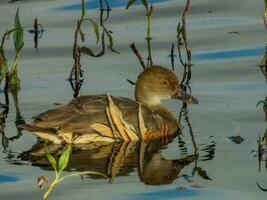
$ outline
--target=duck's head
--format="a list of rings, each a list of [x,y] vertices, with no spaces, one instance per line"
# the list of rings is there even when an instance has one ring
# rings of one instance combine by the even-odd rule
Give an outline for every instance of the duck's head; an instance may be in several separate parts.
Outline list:
[[[197,100],[185,92],[180,85],[177,77],[172,71],[160,66],[151,66],[143,71],[138,77],[135,92],[135,96],[136,100],[145,105],[149,107],[159,105],[161,100],[166,99],[179,99],[187,103],[197,103]]]

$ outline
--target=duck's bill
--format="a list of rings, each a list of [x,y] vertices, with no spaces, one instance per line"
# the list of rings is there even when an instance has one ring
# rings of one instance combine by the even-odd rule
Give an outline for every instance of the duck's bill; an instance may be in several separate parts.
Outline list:
[[[186,94],[184,95],[179,99],[186,103],[193,104],[198,104],[198,100],[194,97],[188,94]]]
[[[198,100],[194,97],[188,94],[187,94],[180,86],[176,88],[175,92],[171,95],[173,99],[177,99],[182,101],[186,103],[193,104],[198,104]]]

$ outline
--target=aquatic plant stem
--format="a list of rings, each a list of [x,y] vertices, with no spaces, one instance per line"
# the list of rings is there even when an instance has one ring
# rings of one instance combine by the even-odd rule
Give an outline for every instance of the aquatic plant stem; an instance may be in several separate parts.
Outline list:
[[[16,51],[16,53],[14,61],[11,69],[10,73],[11,77],[13,73],[14,75],[15,70],[17,70],[17,66],[20,53],[20,51]]]
[[[56,185],[56,184],[60,183],[58,182],[59,180],[59,176],[57,172],[56,171],[56,176],[54,180],[49,186],[47,190],[43,196],[42,200],[47,200],[48,196]]]
[[[151,23],[152,17],[153,7],[151,4],[149,11],[147,8],[147,34],[146,38],[147,44],[148,53],[147,62],[147,67],[149,67],[153,65],[152,55],[151,48],[151,39],[152,41],[151,34]]]
[[[81,73],[81,67],[80,60],[81,52],[80,47],[78,44],[78,36],[80,33],[82,40],[83,38],[83,34],[82,34],[80,29],[81,29],[82,22],[83,20],[83,15],[80,20],[77,21],[77,26],[74,35],[73,52],[73,54],[74,64],[69,77],[70,81],[72,81],[74,75],[75,85],[74,87],[73,85],[74,93],[74,97],[78,97],[79,96],[79,92],[81,83],[80,77]]]
[[[47,200],[48,196],[55,187],[58,184],[65,179],[75,176],[90,175],[98,175],[102,176],[106,178],[109,178],[103,174],[96,172],[91,171],[75,172],[62,177],[60,177],[61,175],[61,173],[58,173],[56,170],[55,172],[55,177],[54,181],[50,184],[47,190],[43,196],[42,200]]]
[[[264,23],[266,31],[267,29],[267,0],[264,0],[265,6],[265,8],[263,18]]]
[[[187,38],[186,25],[186,18],[189,10],[190,4],[190,0],[186,0],[186,5],[183,11],[182,18],[177,27],[177,41],[178,49],[179,59],[181,63],[184,67],[184,71],[183,76],[181,83],[183,85],[188,85],[191,79],[191,65],[192,67],[191,58],[191,52],[188,46]],[[186,62],[183,62],[181,50],[181,45],[183,45],[184,43],[186,54]]]

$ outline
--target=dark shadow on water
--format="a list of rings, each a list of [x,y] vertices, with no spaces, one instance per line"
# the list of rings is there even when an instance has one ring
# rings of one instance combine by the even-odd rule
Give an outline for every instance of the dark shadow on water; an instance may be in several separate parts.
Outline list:
[[[20,180],[19,179],[18,177],[3,175],[0,175],[0,184],[8,183],[12,182],[16,182]]]

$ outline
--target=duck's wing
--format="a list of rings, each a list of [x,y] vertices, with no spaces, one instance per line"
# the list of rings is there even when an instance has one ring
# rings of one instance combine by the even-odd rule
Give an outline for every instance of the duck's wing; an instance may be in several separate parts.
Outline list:
[[[82,143],[87,143],[95,141],[104,141],[109,142],[121,140],[126,141],[145,139],[157,139],[158,137],[165,136],[169,130],[165,123],[159,115],[155,114],[149,109],[130,99],[121,97],[117,97],[106,95],[99,95],[95,96],[82,96],[73,100],[68,104],[48,111],[36,116],[32,124],[28,125],[23,128],[35,133],[40,138],[45,139],[49,134],[57,138],[49,141],[56,143],[61,143],[57,141],[60,141],[79,144]]]
[[[129,98],[121,97],[110,96],[110,98],[114,103],[114,105],[118,108],[122,115],[123,120],[129,124],[133,125],[136,130],[140,132],[140,117],[142,117],[147,128],[152,131],[159,130],[161,127],[161,117],[154,113],[148,108]],[[91,96],[82,96],[71,101],[69,105],[75,105],[78,109],[83,111],[80,112],[87,113],[92,113],[96,114],[96,115],[92,121],[109,123],[107,117],[103,117],[106,112],[106,108],[109,107],[109,102],[108,95],[103,95]],[[99,115],[95,113],[100,113]],[[96,118],[99,116],[99,119]]]
[[[58,127],[65,122],[78,115],[81,113],[75,106],[71,105],[65,105],[63,106],[62,106],[49,110],[38,115],[33,117],[34,120],[31,125],[33,126],[44,127]]]

